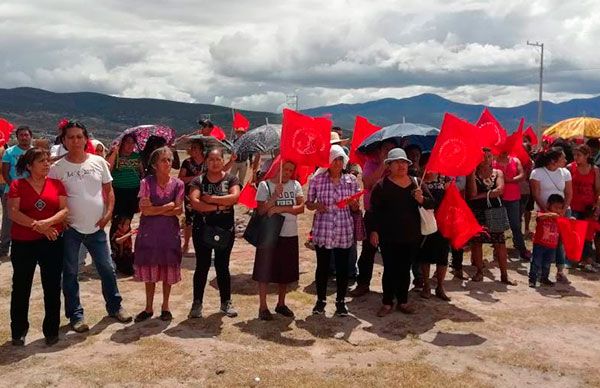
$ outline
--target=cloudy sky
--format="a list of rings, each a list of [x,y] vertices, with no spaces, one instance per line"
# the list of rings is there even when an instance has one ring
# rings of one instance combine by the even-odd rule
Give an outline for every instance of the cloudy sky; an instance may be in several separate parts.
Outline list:
[[[545,42],[545,99],[560,101],[600,94],[600,56],[597,43],[600,39],[600,0],[543,0],[461,1],[407,0],[397,1],[319,0],[237,0],[209,1],[187,0],[105,0],[96,2],[79,0],[2,0],[0,6],[0,88],[30,86],[56,91],[95,91],[119,96],[160,98],[191,102],[213,103],[237,108],[275,111],[282,108],[288,94],[298,94],[300,108],[341,103],[353,103],[388,97],[401,98],[431,91],[456,101],[501,106],[511,106],[537,99],[539,50],[526,45],[527,40]]]

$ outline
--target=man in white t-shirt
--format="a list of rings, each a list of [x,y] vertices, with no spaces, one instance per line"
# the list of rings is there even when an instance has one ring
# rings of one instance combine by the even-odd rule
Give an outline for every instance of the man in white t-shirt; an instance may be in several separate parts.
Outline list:
[[[130,322],[132,318],[121,306],[122,299],[119,292],[114,268],[110,254],[108,242],[104,228],[111,219],[115,199],[112,187],[112,178],[108,164],[103,158],[84,152],[89,135],[84,125],[78,122],[69,122],[64,130],[65,136],[63,141],[68,151],[65,157],[56,162],[51,168],[49,177],[62,180],[67,192],[67,206],[69,210],[68,221],[69,227],[64,233],[63,291],[65,299],[65,311],[75,332],[87,332],[89,328],[84,319],[84,311],[80,301],[78,277],[79,267],[78,253],[82,244],[88,249],[101,280],[103,296],[106,302],[106,308],[109,315],[124,323]]]

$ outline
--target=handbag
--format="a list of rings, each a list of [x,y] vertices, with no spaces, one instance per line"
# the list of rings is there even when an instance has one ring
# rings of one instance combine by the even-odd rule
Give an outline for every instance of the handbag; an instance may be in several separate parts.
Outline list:
[[[226,248],[230,245],[233,238],[234,237],[232,229],[225,229],[218,226],[209,225],[204,222],[200,234],[202,243],[207,246],[216,250],[222,250]]]
[[[228,248],[234,238],[233,228],[226,229],[219,226],[207,224],[206,215],[201,215],[202,222],[198,226],[200,229],[200,239],[203,245],[207,246],[216,250],[222,250]],[[203,176],[200,180],[202,184]],[[200,187],[202,187],[201,183]]]
[[[247,242],[256,247],[274,246],[276,244],[284,222],[286,218],[280,214],[275,214],[269,217],[268,215],[264,214],[261,215],[256,209],[252,215],[244,232],[243,237]],[[266,183],[270,199],[271,193],[269,184],[267,181]]]
[[[418,209],[420,216],[421,235],[425,236],[430,235],[437,232],[438,228],[436,219],[435,214],[433,209],[426,209],[422,206],[419,206]],[[417,181],[415,177],[415,185],[419,186]]]
[[[502,206],[502,202],[500,198],[497,198],[501,206],[499,207],[492,207],[490,199],[490,191],[488,191],[486,196],[487,200],[487,204],[488,208],[484,212],[485,219],[487,227],[490,233],[502,233],[509,229],[510,227],[507,213],[506,208]]]

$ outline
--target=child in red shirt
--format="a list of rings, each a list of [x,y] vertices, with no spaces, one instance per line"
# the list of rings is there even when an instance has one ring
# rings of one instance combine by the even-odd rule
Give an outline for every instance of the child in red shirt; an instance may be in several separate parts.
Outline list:
[[[553,286],[553,282],[549,280],[549,275],[551,264],[555,261],[556,253],[559,241],[559,231],[557,222],[557,218],[564,214],[564,210],[565,202],[563,197],[557,194],[553,194],[548,197],[547,204],[548,212],[538,212],[536,222],[537,224],[533,244],[533,251],[529,275],[529,287],[535,288],[539,273],[541,272],[541,279],[540,283],[544,285]]]

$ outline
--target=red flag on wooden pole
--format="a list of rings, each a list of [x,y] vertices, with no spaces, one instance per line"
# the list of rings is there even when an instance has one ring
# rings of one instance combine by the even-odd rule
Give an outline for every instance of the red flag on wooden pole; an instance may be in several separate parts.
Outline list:
[[[253,209],[257,207],[257,203],[256,199],[257,191],[256,187],[252,184],[248,183],[243,188],[240,193],[239,200],[238,198],[238,203],[242,204],[248,208]]]
[[[233,121],[233,125],[232,125],[234,129],[242,129],[246,131],[250,128],[250,123],[248,119],[240,113],[235,111]]]
[[[535,147],[537,144],[538,146],[539,141],[535,132],[531,126],[529,126],[525,131],[524,136],[528,137],[531,143],[531,145]]]
[[[4,146],[4,144],[8,143],[9,139],[10,139],[10,135],[14,128],[14,125],[12,124],[8,121],[2,118],[0,118],[0,146]]]
[[[436,213],[436,220],[441,234],[445,237],[450,240],[452,246],[456,249],[460,249],[472,238],[484,230],[478,223],[459,191],[454,182],[452,182],[447,189],[443,199]]]
[[[475,126],[451,114],[446,113],[441,128],[440,132],[432,150],[430,158],[426,168],[427,171],[439,173],[448,176],[464,176],[470,174],[483,159],[482,147],[478,138],[478,132]]]
[[[281,138],[281,158],[284,160],[289,160],[293,162],[298,166],[311,166],[328,167],[329,163],[330,141],[332,124],[331,120],[324,118],[314,118],[289,109],[283,109],[283,120]]]
[[[356,116],[349,157],[349,163],[358,163],[362,168],[366,160],[357,150],[364,140],[372,134],[382,128],[372,124],[365,118],[360,116]]]
[[[588,226],[588,222],[583,220],[576,220],[560,217],[557,221],[562,242],[565,250],[565,254],[568,260],[576,262],[580,261],[582,256],[585,239]]]
[[[226,139],[226,135],[224,131],[218,126],[215,125],[210,133],[210,136],[212,136],[219,140],[224,140]]]
[[[507,135],[506,131],[498,121],[486,107],[475,125],[480,128],[477,136],[481,141],[481,146],[490,148],[495,155],[500,154],[499,147],[506,141]]]

